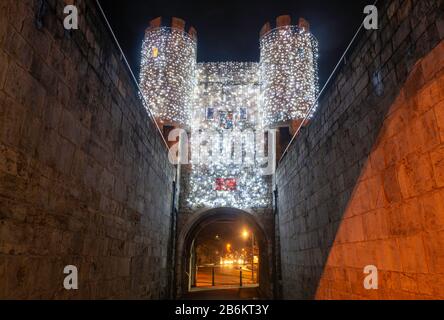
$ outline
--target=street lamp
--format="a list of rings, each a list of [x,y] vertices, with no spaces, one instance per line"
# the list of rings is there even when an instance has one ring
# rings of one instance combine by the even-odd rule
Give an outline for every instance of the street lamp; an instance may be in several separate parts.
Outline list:
[[[252,243],[251,260],[252,258],[251,262],[252,272],[251,270],[252,278],[252,282],[254,282],[254,234],[255,233],[251,232],[251,241],[252,239],[251,245]],[[242,237],[246,240],[248,239],[250,234],[247,229],[244,229],[242,232]]]

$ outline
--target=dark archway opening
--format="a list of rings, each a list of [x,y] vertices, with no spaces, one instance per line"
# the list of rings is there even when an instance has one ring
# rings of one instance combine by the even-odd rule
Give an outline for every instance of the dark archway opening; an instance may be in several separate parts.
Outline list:
[[[179,247],[181,264],[181,289],[182,295],[192,292],[219,289],[234,289],[256,288],[260,297],[271,298],[272,287],[271,278],[271,243],[255,215],[245,211],[231,208],[219,208],[206,211],[196,216],[185,231],[182,246]]]
[[[242,219],[230,220],[223,219],[213,222],[200,231],[196,236],[194,243],[194,265],[192,265],[192,271],[194,274],[192,287],[198,289],[208,289],[232,287],[250,287],[259,285],[260,248],[257,241],[252,227]]]

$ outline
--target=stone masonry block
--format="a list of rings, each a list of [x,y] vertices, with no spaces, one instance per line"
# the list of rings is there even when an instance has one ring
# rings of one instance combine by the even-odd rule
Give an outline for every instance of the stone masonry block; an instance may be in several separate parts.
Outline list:
[[[421,234],[417,234],[412,236],[403,238],[403,240],[399,242],[399,247],[403,269],[404,272],[409,273],[429,273],[426,256],[425,254],[423,238]]]
[[[4,97],[0,106],[0,115],[3,115],[0,119],[1,123],[0,130],[0,140],[6,144],[15,145],[19,143],[20,138],[20,134],[24,122],[26,110],[22,105],[16,103],[12,100],[8,98]]]
[[[8,61],[6,53],[0,50],[0,89],[2,89],[4,85],[7,71],[8,65]]]
[[[27,108],[40,108],[44,102],[45,96],[46,94],[44,88],[31,76],[23,69],[16,64],[10,64],[8,69],[7,78],[5,86],[5,92],[15,99],[15,101],[21,104]]]
[[[432,190],[434,187],[434,179],[433,170],[429,154],[411,154],[402,162],[398,168],[398,180],[404,200]]]
[[[434,174],[436,186],[439,187],[444,187],[444,146],[442,143],[441,146],[435,150],[430,153],[432,154],[430,154],[433,167]]]
[[[444,231],[438,231],[436,232],[431,232],[424,234],[424,244],[426,252],[427,259],[427,263],[429,268],[429,272],[436,274],[444,274],[444,252],[442,249],[444,246]]]
[[[422,210],[421,210],[424,227],[425,230],[439,231],[444,229],[444,190],[440,188],[440,190],[430,193],[421,196],[420,201],[422,206]]]
[[[402,200],[402,196],[400,184],[398,181],[398,178],[396,173],[396,169],[395,167],[391,167],[384,171],[383,176],[383,180],[384,188],[387,199],[390,203],[400,202]]]
[[[439,130],[439,134],[441,142],[442,143],[444,143],[444,101],[435,106],[434,110],[437,123]]]
[[[276,18],[276,27],[282,27],[291,25],[291,16],[287,15],[283,15]]]
[[[436,49],[431,52],[431,54],[424,58],[421,63],[422,68],[425,81],[429,81],[433,79],[444,67],[444,42],[441,42]]]

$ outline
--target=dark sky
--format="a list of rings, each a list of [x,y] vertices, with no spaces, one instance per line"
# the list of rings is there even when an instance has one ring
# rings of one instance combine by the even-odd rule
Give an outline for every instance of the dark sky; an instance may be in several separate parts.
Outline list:
[[[137,76],[139,68],[141,44],[145,30],[150,20],[159,16],[169,18],[173,16],[180,17],[196,28],[198,33],[198,62],[221,61],[259,61],[259,32],[264,23],[282,14],[290,14],[293,18],[304,17],[310,22],[312,31],[319,41],[320,53],[319,68],[321,85],[324,84],[364,17],[363,10],[366,5],[374,2],[372,0],[271,0],[264,2],[245,0],[208,0],[204,1],[177,0],[101,0],[100,2],[133,69]]]

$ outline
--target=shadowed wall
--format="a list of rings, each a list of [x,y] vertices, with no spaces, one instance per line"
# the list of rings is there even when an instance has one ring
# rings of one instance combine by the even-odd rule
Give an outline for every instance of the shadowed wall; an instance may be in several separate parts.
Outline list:
[[[156,128],[139,100],[137,91],[104,25],[93,1],[74,1],[79,9],[80,30],[68,32],[63,29],[63,13],[64,1],[45,1],[46,9],[41,12],[42,29],[36,27],[40,1],[24,0],[1,0],[0,8],[0,298],[20,299],[39,298],[51,299],[92,298],[165,298],[167,288],[167,247],[169,236],[172,190],[174,171],[167,158],[167,150]],[[66,265],[76,265],[79,272],[79,289],[68,291],[63,288],[63,270]]]
[[[290,299],[385,299],[444,298],[443,281],[444,277],[443,250],[444,189],[443,181],[444,141],[443,137],[444,63],[442,1],[381,1],[379,5],[381,30],[365,32],[321,101],[320,106],[311,123],[299,136],[279,166],[276,179],[279,195],[280,238],[284,297]],[[379,290],[365,290],[363,283],[366,276],[363,271],[366,265],[374,265],[379,268]]]

